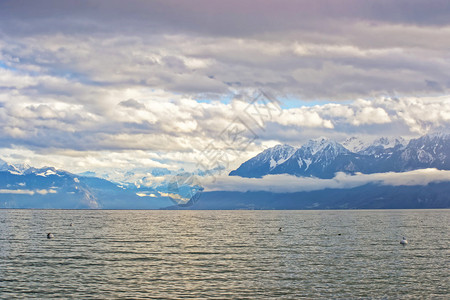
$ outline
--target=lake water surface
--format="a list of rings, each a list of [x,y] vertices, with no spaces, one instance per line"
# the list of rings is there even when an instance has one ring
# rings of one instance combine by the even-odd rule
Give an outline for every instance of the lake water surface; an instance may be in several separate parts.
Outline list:
[[[79,210],[0,210],[0,298],[83,298],[172,298],[244,298],[253,299],[276,298],[426,298],[448,299],[450,295],[449,267],[450,261],[450,210],[314,211],[101,211]],[[410,243],[405,247],[399,244],[403,235]],[[47,239],[47,232],[55,234],[53,239]]]

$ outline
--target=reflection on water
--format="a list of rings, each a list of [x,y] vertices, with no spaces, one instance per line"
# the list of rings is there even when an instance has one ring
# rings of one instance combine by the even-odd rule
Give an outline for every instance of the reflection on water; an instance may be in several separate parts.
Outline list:
[[[448,265],[449,261],[449,210],[372,211],[74,211],[52,210],[0,210],[0,298],[141,298],[145,297],[164,298],[291,298],[428,297],[446,298],[450,294]],[[399,244],[403,235],[410,243],[405,247]],[[47,240],[47,232],[52,232],[56,238]]]

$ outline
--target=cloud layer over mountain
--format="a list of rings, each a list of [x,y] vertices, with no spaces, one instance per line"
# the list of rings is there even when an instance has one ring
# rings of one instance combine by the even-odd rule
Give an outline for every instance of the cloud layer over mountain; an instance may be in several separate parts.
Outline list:
[[[298,177],[291,175],[282,174],[278,175],[267,175],[262,178],[245,178],[230,176],[226,176],[215,178],[209,182],[205,180],[205,191],[236,191],[240,192],[255,191],[261,191],[277,193],[289,193],[320,190],[327,189],[348,189],[364,185],[370,183],[374,183],[382,185],[401,186],[405,186],[426,185],[433,182],[446,182],[450,181],[450,171],[446,170],[428,169],[422,169],[407,172],[397,173],[393,172],[370,174],[361,174],[351,175],[340,172],[333,179],[322,179],[307,177]]]

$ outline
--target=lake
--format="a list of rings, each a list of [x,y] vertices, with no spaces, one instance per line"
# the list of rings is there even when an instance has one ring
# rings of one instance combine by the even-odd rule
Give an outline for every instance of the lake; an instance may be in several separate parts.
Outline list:
[[[424,297],[450,298],[449,268],[450,248],[449,228],[450,222],[450,210],[270,211],[129,211],[85,210],[0,210],[0,298],[99,298],[222,298],[260,299],[269,298],[418,298]],[[399,244],[403,236],[410,242],[405,246]],[[47,239],[47,232],[53,233],[54,239]]]

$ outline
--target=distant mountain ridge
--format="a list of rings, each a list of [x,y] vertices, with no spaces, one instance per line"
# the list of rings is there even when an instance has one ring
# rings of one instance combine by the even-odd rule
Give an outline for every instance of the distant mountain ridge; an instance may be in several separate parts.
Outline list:
[[[326,189],[306,192],[282,193],[275,193],[259,191],[246,192],[219,191],[202,193],[201,197],[186,207],[174,206],[168,208],[172,209],[213,210],[221,209],[228,210],[240,210],[244,209],[259,210],[276,210],[283,209],[302,210],[351,209],[427,209],[432,208],[437,209],[450,208],[450,182],[440,182],[423,186],[419,185],[411,186],[387,186],[371,183],[353,188],[339,189]]]
[[[149,187],[142,188],[130,186],[125,188],[117,184],[107,180],[95,177],[80,176],[66,171],[56,169],[52,167],[36,168],[24,164],[12,165],[0,159],[0,208],[24,208],[79,209],[157,209],[171,205],[175,202],[168,197]]]
[[[450,170],[450,134],[444,133],[437,133],[423,136],[417,139],[412,139],[408,143],[402,138],[389,139],[380,137],[370,144],[359,141],[355,138],[350,138],[341,143],[325,138],[313,139],[296,149],[288,145],[279,145],[266,150],[242,164],[238,169],[230,172],[229,176],[238,176],[250,178],[259,178],[269,174],[288,174],[303,177],[314,177],[326,179],[333,178],[337,172],[343,172],[348,174],[365,173],[403,172],[423,168],[435,168],[445,170]],[[278,164],[269,163],[278,159]]]
[[[120,183],[96,177],[96,173],[75,174],[51,167],[35,168],[25,164],[12,165],[0,159],[0,208],[105,209],[162,209],[166,208],[201,209],[343,209],[368,208],[450,208],[450,181],[436,182],[425,185],[397,186],[381,185],[375,182],[353,188],[322,189],[310,192],[281,193],[263,192],[232,192],[222,191],[199,193],[202,189],[199,183],[188,181],[189,173],[178,173],[174,176],[168,177],[166,186],[149,186],[143,181],[138,183]],[[245,162],[229,175],[258,178],[268,174],[285,174],[332,179],[337,171],[349,174],[365,173],[402,172],[416,169],[433,168],[450,171],[450,135],[443,133],[426,135],[406,142],[400,138],[389,139],[381,137],[370,143],[351,138],[341,143],[325,138],[314,139],[297,148],[287,145],[279,145],[265,150],[253,158]],[[152,170],[152,175],[159,176],[171,173],[165,169]],[[132,171],[129,178],[137,177]]]

